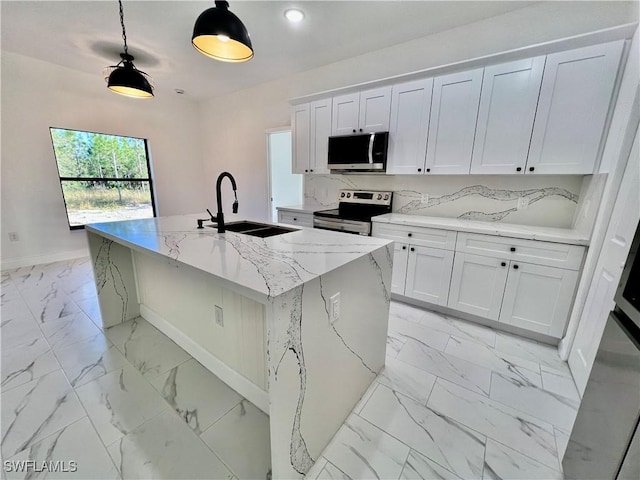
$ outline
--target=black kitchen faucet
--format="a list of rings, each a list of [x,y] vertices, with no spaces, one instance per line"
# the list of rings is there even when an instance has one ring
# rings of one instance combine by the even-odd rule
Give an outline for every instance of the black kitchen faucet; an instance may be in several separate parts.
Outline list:
[[[213,216],[213,215],[208,208],[207,211],[210,215],[211,221],[216,223],[218,233],[223,233],[226,231],[224,221],[224,215],[222,209],[222,203],[221,184],[224,177],[228,177],[231,182],[234,193],[235,200],[232,207],[232,210],[235,215],[238,211],[237,188],[234,177],[228,172],[223,172],[218,176],[216,184],[217,216]],[[198,219],[198,228],[202,228],[202,221]]]

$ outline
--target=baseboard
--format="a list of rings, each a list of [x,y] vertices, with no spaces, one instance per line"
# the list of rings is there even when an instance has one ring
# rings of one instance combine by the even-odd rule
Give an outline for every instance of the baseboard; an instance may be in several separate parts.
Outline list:
[[[140,313],[142,317],[165,334],[191,355],[199,362],[224,382],[231,388],[247,399],[265,413],[269,414],[269,394],[263,390],[249,380],[232,369],[157,313],[141,302],[140,307]]]
[[[89,257],[89,250],[87,249],[56,253],[54,254],[23,257],[8,260],[2,259],[0,265],[1,270],[8,270],[35,265],[45,264],[85,257]]]

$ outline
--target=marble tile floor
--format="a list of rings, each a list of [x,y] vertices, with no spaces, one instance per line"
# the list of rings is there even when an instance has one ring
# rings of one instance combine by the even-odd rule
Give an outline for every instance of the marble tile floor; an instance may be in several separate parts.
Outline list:
[[[1,315],[2,460],[77,460],[77,473],[50,475],[46,478],[196,478],[261,479],[269,469],[269,424],[267,416],[224,384],[149,323],[140,318],[105,330],[101,326],[91,268],[87,258],[2,272]],[[566,363],[560,360],[555,348],[397,302],[391,303],[386,365],[306,477],[312,479],[562,479],[561,461],[580,399]],[[25,478],[25,474],[5,471],[2,478]]]

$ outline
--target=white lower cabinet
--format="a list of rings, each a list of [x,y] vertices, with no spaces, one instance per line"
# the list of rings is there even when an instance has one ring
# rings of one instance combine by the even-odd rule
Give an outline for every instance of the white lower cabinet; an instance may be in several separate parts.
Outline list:
[[[451,308],[476,315],[493,320],[498,320],[508,273],[508,263],[495,258],[465,253],[456,252],[451,281],[451,286],[447,305]]]
[[[395,240],[394,261],[392,279],[392,293],[495,321],[497,326],[503,324],[555,338],[562,338],[571,309],[585,251],[583,246],[428,228],[373,222],[373,236]]]
[[[578,271],[517,262],[511,262],[499,320],[501,322],[554,337],[561,337],[564,331],[564,327],[569,314],[578,278]]]
[[[313,213],[304,213],[289,211],[285,211],[278,209],[278,223],[282,223],[312,228],[313,226]]]
[[[403,295],[405,294],[405,288],[409,248],[407,243],[394,242],[394,252],[391,289],[392,293]]]
[[[406,270],[406,276],[405,295],[409,297],[446,307],[448,298],[454,254],[452,251],[412,245],[409,248],[408,260]]]

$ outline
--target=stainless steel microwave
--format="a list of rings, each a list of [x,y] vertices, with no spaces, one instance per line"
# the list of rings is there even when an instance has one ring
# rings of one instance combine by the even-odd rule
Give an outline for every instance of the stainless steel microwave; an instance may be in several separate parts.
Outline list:
[[[338,172],[384,172],[386,169],[388,142],[389,132],[377,132],[373,133],[329,137],[328,144],[328,167],[331,171]]]

